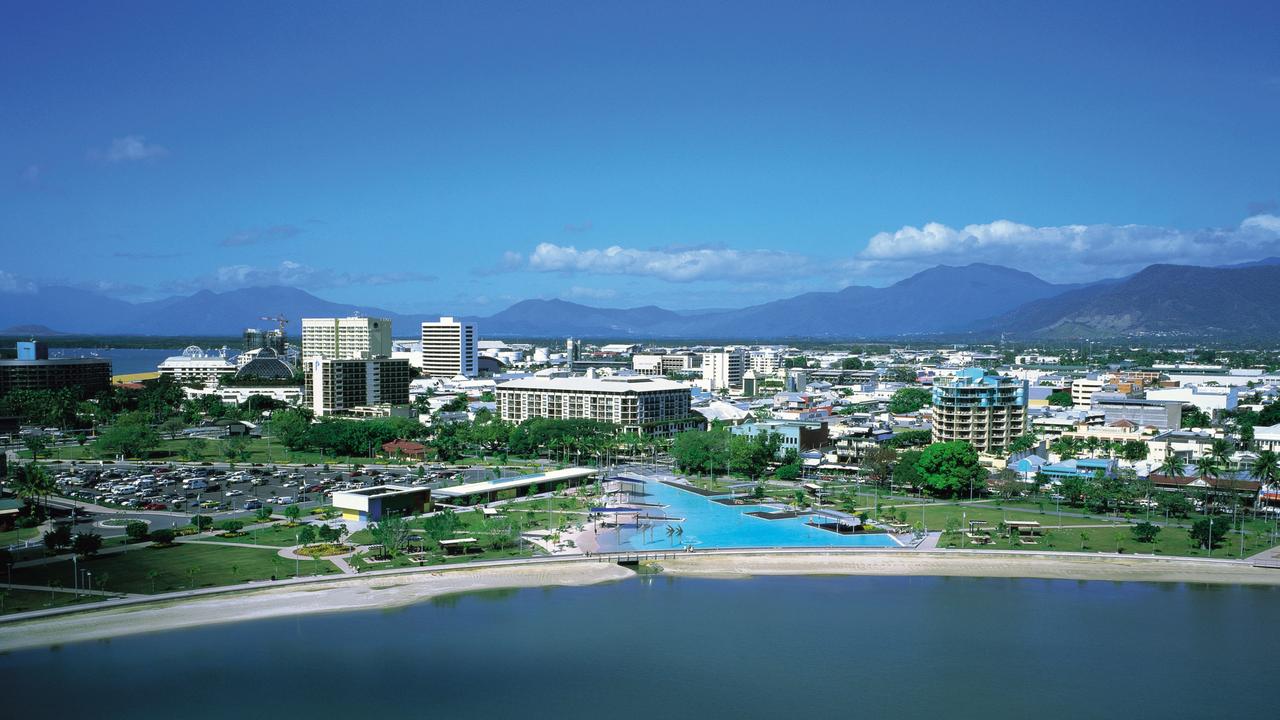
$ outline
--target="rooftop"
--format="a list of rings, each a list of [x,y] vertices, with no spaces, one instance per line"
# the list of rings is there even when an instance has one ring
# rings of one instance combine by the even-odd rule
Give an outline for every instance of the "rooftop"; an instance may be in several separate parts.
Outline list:
[[[572,377],[568,378],[526,378],[499,384],[496,389],[560,390],[564,391],[612,393],[681,390],[689,391],[689,387],[684,384],[664,379],[640,375],[616,375],[605,378]]]

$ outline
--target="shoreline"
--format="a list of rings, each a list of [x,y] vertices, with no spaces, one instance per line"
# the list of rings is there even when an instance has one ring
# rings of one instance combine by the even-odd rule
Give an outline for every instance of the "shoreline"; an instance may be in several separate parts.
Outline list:
[[[444,596],[480,591],[540,587],[578,587],[636,577],[635,571],[595,556],[578,562],[528,563],[449,570],[375,575],[345,576],[319,583],[281,587],[249,588],[194,598],[158,598],[155,602],[98,609],[90,606],[65,614],[0,623],[0,653],[137,634],[278,617],[401,607]],[[1280,586],[1280,569],[1255,567],[1246,563],[1179,558],[982,551],[832,551],[828,550],[754,551],[745,550],[671,554],[652,560],[668,576],[713,579],[745,579],[756,576],[920,576],[1249,585]]]

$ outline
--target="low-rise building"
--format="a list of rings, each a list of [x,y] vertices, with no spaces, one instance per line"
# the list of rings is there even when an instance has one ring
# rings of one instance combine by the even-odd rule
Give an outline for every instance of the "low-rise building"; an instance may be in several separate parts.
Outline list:
[[[1122,419],[1130,421],[1141,427],[1153,427],[1162,431],[1179,428],[1181,424],[1182,403],[1178,401],[1134,398],[1108,393],[1097,393],[1092,396],[1090,408],[1103,413],[1106,425]]]
[[[410,487],[394,485],[383,485],[375,487],[332,492],[331,499],[334,508],[340,511],[344,520],[366,522],[376,522],[390,516],[409,516],[421,514],[431,505],[431,489],[424,487]]]
[[[504,421],[519,423],[532,418],[577,419],[591,419],[616,424],[625,432],[657,436],[668,436],[703,426],[702,418],[690,410],[691,395],[689,387],[678,382],[645,376],[620,374],[605,378],[529,378],[503,383],[496,387],[498,414]]]
[[[783,458],[789,449],[799,453],[820,448],[828,443],[829,434],[827,422],[772,420],[761,420],[731,427],[732,434],[752,438],[764,434],[776,434],[780,440],[780,447],[776,455]]]

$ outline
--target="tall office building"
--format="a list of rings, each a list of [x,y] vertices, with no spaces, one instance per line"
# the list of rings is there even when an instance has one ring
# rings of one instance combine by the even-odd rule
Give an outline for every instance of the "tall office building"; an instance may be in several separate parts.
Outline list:
[[[392,335],[391,320],[384,318],[356,317],[343,318],[303,318],[302,323],[302,357],[305,362],[316,359],[365,359],[392,356]]]
[[[279,329],[270,329],[265,331],[255,328],[246,328],[243,334],[243,352],[249,352],[260,349],[269,348],[274,351],[277,356],[282,357],[286,356],[286,339],[283,331]]]
[[[458,321],[451,317],[441,317],[437,322],[424,322],[421,327],[422,355],[422,372],[429,376],[454,377],[460,375],[467,377],[474,377],[478,375],[478,357],[476,324]]]
[[[744,350],[740,348],[727,348],[721,351],[702,353],[702,367],[704,379],[708,381],[711,390],[720,390],[741,386],[744,372],[747,364]]]
[[[969,442],[979,452],[999,453],[1015,439],[1026,432],[1028,394],[1026,381],[993,374],[989,375],[981,368],[968,368],[958,372],[951,380],[935,384],[933,390],[933,442],[963,440]]]

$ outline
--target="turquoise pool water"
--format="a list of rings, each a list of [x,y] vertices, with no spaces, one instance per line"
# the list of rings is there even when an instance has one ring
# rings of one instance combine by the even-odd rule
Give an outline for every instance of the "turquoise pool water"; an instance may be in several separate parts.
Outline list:
[[[899,547],[894,539],[884,534],[847,536],[807,526],[805,516],[771,521],[745,514],[754,511],[769,511],[775,508],[756,505],[729,506],[714,502],[711,498],[675,488],[655,481],[645,483],[645,502],[665,505],[663,510],[654,509],[651,513],[686,519],[683,523],[657,521],[651,531],[622,537],[619,547],[624,549],[651,550],[679,548],[683,545],[720,548],[841,546],[850,547]],[[666,524],[683,526],[683,535],[667,534]]]

